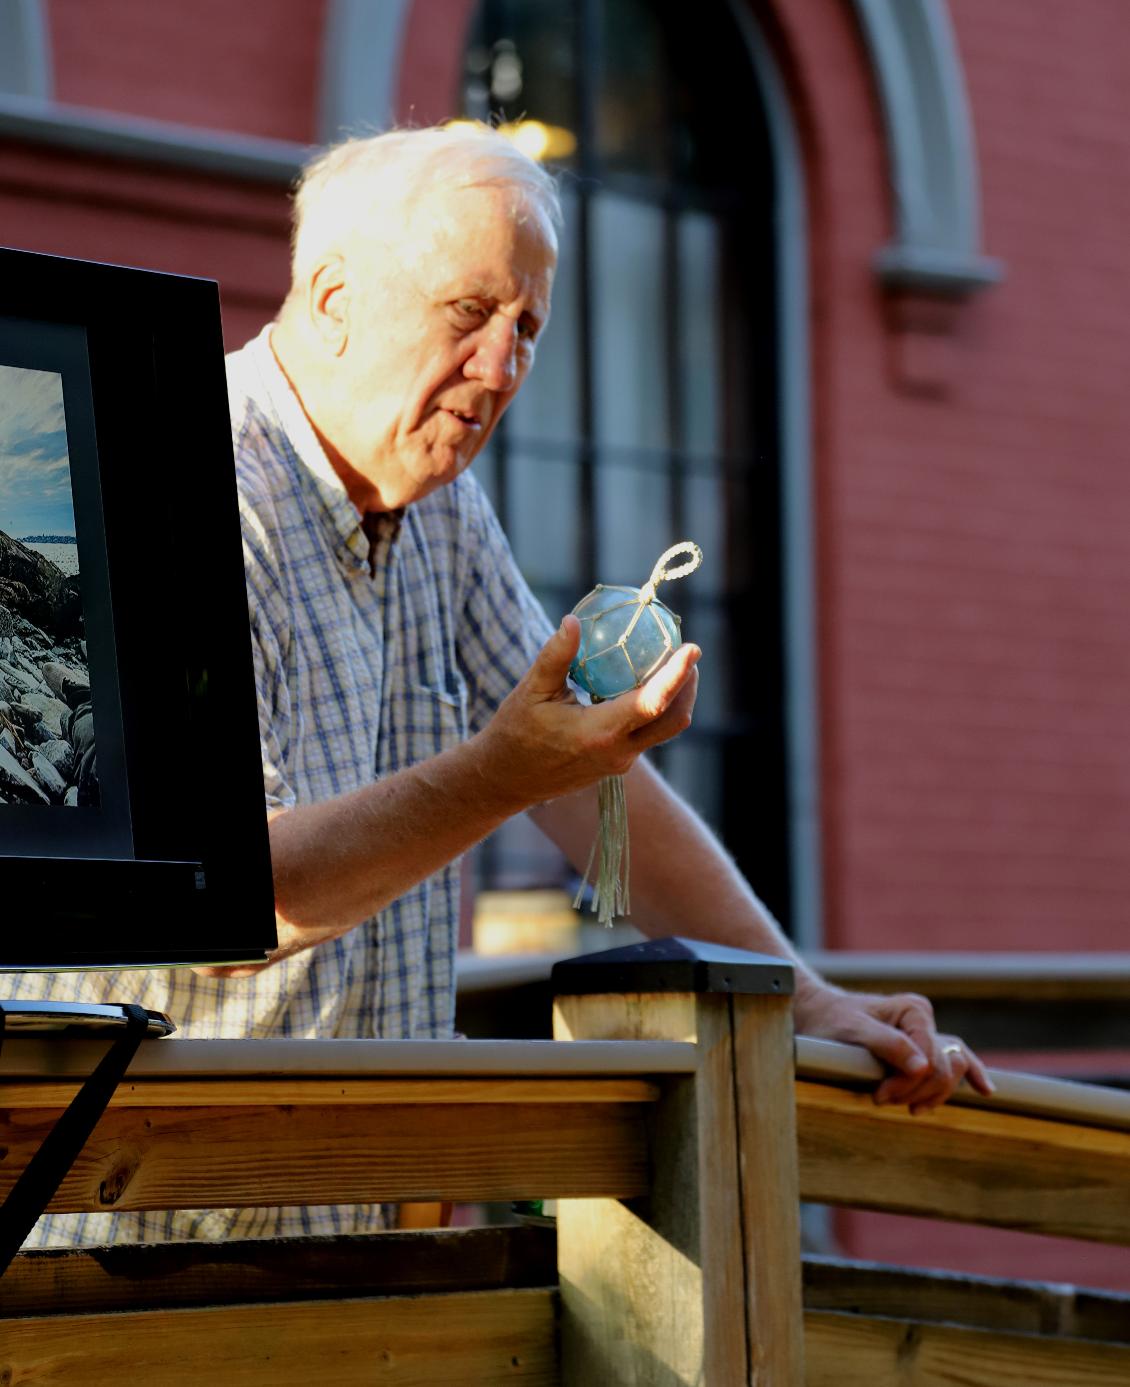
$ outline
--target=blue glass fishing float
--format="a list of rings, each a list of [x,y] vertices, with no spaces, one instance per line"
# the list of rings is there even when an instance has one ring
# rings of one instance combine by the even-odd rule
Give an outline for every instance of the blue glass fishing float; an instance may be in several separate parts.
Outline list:
[[[681,644],[681,619],[656,597],[657,584],[685,576],[699,567],[703,555],[696,544],[687,540],[670,548],[660,558],[644,588],[598,585],[572,609],[582,625],[578,653],[570,667],[570,677],[596,701],[607,700],[644,684]],[[683,552],[691,555],[686,562],[668,570],[667,561]]]
[[[573,608],[581,626],[579,649],[569,669],[571,679],[596,702],[614,698],[645,683],[682,643],[680,618],[655,596],[659,583],[687,576],[701,565],[703,554],[695,543],[686,540],[669,548],[658,560],[647,583],[641,588],[598,585]],[[629,914],[629,848],[626,800],[621,776],[603,778],[599,787],[599,830],[573,906],[578,909],[599,846],[600,859],[591,907],[602,924],[611,926],[615,917]],[[689,556],[684,563],[667,569],[668,561],[682,553]]]

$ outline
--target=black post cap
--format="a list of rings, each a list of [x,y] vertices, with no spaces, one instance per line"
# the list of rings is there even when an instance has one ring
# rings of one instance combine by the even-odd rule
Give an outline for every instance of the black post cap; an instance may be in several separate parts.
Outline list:
[[[551,984],[555,995],[584,995],[650,992],[697,993],[732,993],[748,995],[791,995],[794,991],[794,969],[789,960],[692,939],[675,937],[648,941],[559,961],[552,969]]]

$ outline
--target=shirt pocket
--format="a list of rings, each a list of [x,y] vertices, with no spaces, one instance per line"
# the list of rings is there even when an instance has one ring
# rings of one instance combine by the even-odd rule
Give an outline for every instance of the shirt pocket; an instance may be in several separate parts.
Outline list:
[[[406,702],[405,740],[406,764],[415,764],[461,743],[467,736],[467,690],[461,679],[454,679],[444,688],[417,683],[408,690]]]

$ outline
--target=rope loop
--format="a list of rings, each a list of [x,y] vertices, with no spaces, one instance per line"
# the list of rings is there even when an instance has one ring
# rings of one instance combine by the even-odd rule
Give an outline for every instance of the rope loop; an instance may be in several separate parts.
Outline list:
[[[640,591],[640,604],[650,603],[656,597],[656,589],[661,582],[675,580],[686,576],[695,571],[703,562],[703,555],[699,546],[692,541],[683,541],[672,546],[661,555],[654,567],[648,581]],[[665,567],[669,560],[678,555],[686,553],[690,556],[685,562],[671,569]]]

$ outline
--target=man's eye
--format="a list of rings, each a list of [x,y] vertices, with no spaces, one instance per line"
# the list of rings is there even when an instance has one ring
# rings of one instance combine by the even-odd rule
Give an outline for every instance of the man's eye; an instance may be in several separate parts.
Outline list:
[[[539,325],[531,321],[521,320],[518,325],[518,335],[521,339],[532,342],[536,339],[539,331]]]
[[[484,316],[484,311],[483,306],[475,301],[469,300],[456,301],[455,307],[460,314],[468,318],[472,318],[478,320]]]

